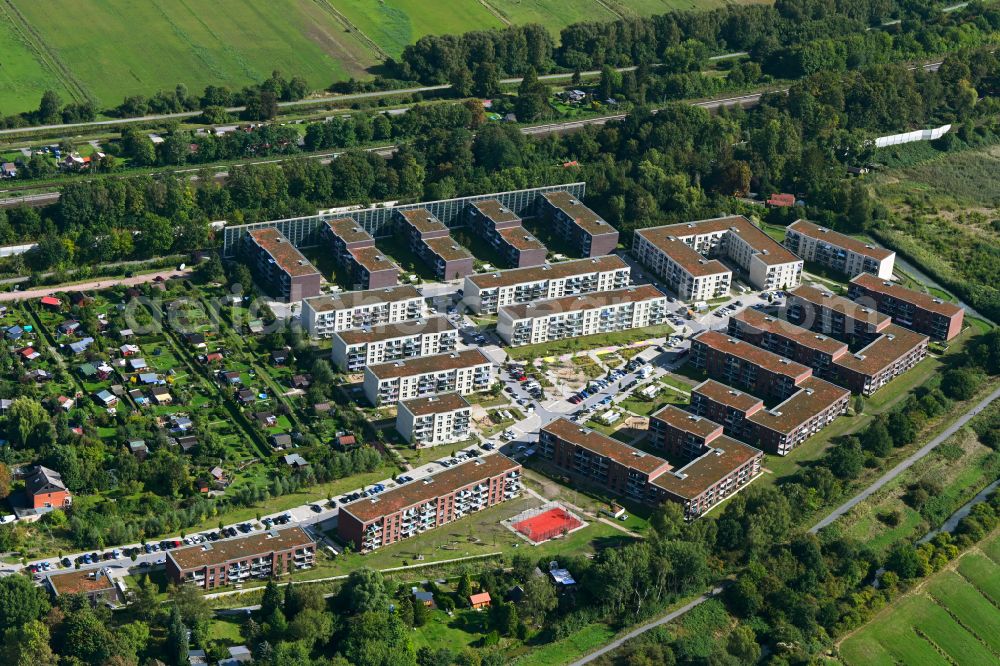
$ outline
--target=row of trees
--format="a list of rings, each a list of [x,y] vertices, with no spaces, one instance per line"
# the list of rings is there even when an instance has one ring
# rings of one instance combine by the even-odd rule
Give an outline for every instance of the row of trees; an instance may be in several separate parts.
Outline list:
[[[930,2],[900,3],[890,0],[853,0],[840,2],[778,2],[773,5],[729,6],[711,11],[676,11],[650,17],[572,24],[561,30],[558,48],[544,29],[532,25],[454,35],[426,36],[405,48],[399,61],[390,63],[391,70],[400,78],[436,84],[482,79],[493,70],[504,76],[521,76],[532,68],[540,72],[556,68],[582,70],[664,62],[671,70],[692,71],[710,52],[747,51],[768,73],[785,78],[830,69],[842,70],[889,59],[917,58],[980,42],[986,34],[1000,26],[1000,13],[980,4],[943,15]],[[879,25],[892,18],[901,19],[898,23]]]

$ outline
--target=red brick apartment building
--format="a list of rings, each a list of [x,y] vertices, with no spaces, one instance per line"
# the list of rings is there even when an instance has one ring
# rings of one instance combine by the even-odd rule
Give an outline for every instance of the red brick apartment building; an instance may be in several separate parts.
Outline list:
[[[495,454],[463,463],[421,480],[414,481],[371,497],[356,501],[340,508],[337,533],[342,540],[352,544],[358,552],[365,553],[460,519],[466,515],[503,502],[518,496],[521,488],[521,465],[501,454]]]
[[[338,218],[327,221],[322,229],[322,233],[332,251],[337,264],[343,267],[356,289],[364,290],[391,287],[398,283],[399,267],[376,248],[374,238],[352,218]]]
[[[72,502],[72,495],[65,485],[60,474],[39,464],[25,479],[25,491],[28,507],[36,510],[68,507]]]
[[[786,318],[793,323],[818,333],[824,334],[847,342],[851,344],[872,342],[891,324],[891,318],[873,309],[827,291],[806,285],[801,285],[788,293],[786,304]]]
[[[833,377],[836,370],[833,362],[848,352],[848,345],[820,333],[815,333],[778,318],[767,315],[757,310],[748,308],[733,315],[729,318],[728,332],[730,336],[747,342],[811,368],[816,376],[827,378]]]
[[[607,491],[652,505],[667,500],[680,503],[684,507],[686,519],[697,518],[723,499],[737,492],[760,473],[761,451],[720,434],[712,435],[709,446],[701,451],[682,467],[675,469],[665,460],[573,423],[565,418],[561,418],[541,428],[539,443],[541,454],[561,470]]]
[[[523,227],[521,218],[494,198],[471,203],[468,209],[468,223],[473,231],[488,242],[505,260],[512,268],[521,268],[539,266],[545,263],[547,248]]]
[[[752,439],[748,440],[751,444],[772,454],[785,455],[807,439],[829,425],[847,410],[851,393],[846,389],[815,377],[809,377],[799,383],[799,391],[771,409],[761,409],[748,416],[747,420],[750,425]]]
[[[553,232],[567,242],[583,257],[594,257],[609,254],[617,247],[619,232],[596,213],[566,191],[556,191],[543,194],[538,198],[538,215],[552,222]]]
[[[742,441],[751,442],[755,436],[755,426],[748,420],[750,416],[764,409],[764,401],[753,395],[708,378],[692,390],[689,409],[693,413],[722,425],[726,434]]]
[[[175,584],[191,583],[208,590],[228,584],[235,584],[251,579],[265,579],[279,576],[292,571],[311,567],[314,561],[316,543],[301,527],[275,530],[235,538],[175,549],[167,552],[165,569],[168,579]]]
[[[707,330],[692,338],[690,358],[693,364],[707,372],[708,377],[751,392],[766,399],[784,400],[797,391],[799,382],[813,375],[811,369],[801,364],[717,331]]]
[[[894,378],[909,370],[925,357],[929,340],[927,336],[890,323],[887,327],[883,328],[882,335],[863,348],[852,354],[845,354],[836,361],[837,369],[837,382],[856,393],[871,395],[887,384]]]
[[[869,274],[862,274],[851,280],[848,296],[856,301],[872,304],[879,312],[891,317],[894,323],[905,327],[939,340],[950,340],[961,332],[964,316],[964,309],[928,294],[921,293]]]
[[[397,210],[395,214],[401,230],[406,238],[412,251],[424,261],[434,272],[436,279],[446,281],[463,278],[474,272],[472,255],[451,237],[447,226],[424,208],[417,209]]]
[[[257,279],[263,283],[277,296],[288,302],[293,302],[319,295],[322,278],[321,274],[284,235],[274,228],[268,227],[251,230],[247,233],[244,243],[244,252]]]

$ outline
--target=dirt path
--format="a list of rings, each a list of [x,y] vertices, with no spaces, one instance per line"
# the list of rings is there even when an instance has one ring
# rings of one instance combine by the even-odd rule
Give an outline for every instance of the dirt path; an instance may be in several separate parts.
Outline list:
[[[193,269],[187,268],[183,270],[175,269],[140,275],[129,278],[112,278],[96,279],[91,281],[50,286],[20,291],[0,292],[0,302],[8,302],[26,300],[43,297],[61,291],[84,291],[109,288],[115,286],[135,286],[152,282],[158,277],[168,279],[190,275]]]

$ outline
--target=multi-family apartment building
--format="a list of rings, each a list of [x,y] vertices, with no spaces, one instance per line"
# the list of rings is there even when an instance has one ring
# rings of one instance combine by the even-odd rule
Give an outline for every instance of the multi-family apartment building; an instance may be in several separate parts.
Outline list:
[[[753,425],[751,444],[769,453],[780,455],[786,455],[797,446],[829,425],[847,410],[851,394],[847,389],[815,377],[808,377],[798,384],[798,391],[771,409],[761,409],[750,415],[747,420]]]
[[[615,254],[592,258],[561,262],[536,267],[479,274],[466,277],[464,285],[464,303],[478,314],[495,314],[501,306],[558,298],[566,296],[622,289],[630,285],[630,269],[627,263]]]
[[[806,220],[799,219],[787,227],[784,245],[798,256],[807,261],[815,262],[851,277],[866,273],[885,279],[891,279],[895,260],[895,252],[862,241],[818,225]]]
[[[316,543],[300,526],[286,529],[266,531],[245,536],[174,549],[167,552],[165,567],[168,580],[176,584],[189,583],[208,590],[228,584],[242,583],[250,579],[267,579],[313,566]]]
[[[456,393],[446,393],[441,395],[398,402],[396,429],[408,442],[419,448],[465,441],[470,435],[471,406],[465,398]]]
[[[717,438],[724,434],[723,426],[707,418],[672,405],[668,405],[651,415],[649,423],[650,440],[653,446],[663,450],[672,457],[687,460],[697,457]]]
[[[338,534],[343,541],[352,543],[358,552],[366,553],[452,522],[472,513],[517,497],[521,490],[521,465],[500,453],[465,462],[428,477],[380,493],[370,498],[361,499],[340,508],[338,523]]]
[[[556,191],[542,194],[538,199],[538,215],[550,221],[553,232],[570,245],[577,252],[584,257],[592,257],[610,254],[617,246],[619,234],[615,228],[567,191]]]
[[[716,257],[726,258],[740,268],[750,285],[761,290],[786,289],[800,284],[803,261],[771,238],[744,216],[728,216],[698,221],[637,230],[632,251],[641,262],[669,283],[682,299],[701,300],[724,292],[731,278],[721,263],[708,261]]]
[[[474,232],[485,240],[502,256],[507,264],[516,268],[538,266],[545,263],[547,248],[523,227],[521,218],[494,198],[471,203],[468,208],[468,225]]]
[[[474,272],[473,256],[450,236],[449,228],[424,207],[415,209],[397,210],[395,214],[402,232],[407,239],[411,250],[425,262],[433,271],[438,280],[448,281],[462,278]]]
[[[609,492],[652,505],[664,501],[674,501],[683,505],[686,519],[696,519],[722,500],[736,493],[759,474],[762,452],[724,435],[713,435],[710,446],[699,452],[681,467],[674,469],[667,460],[640,450],[576,424],[562,417],[541,428],[539,440],[540,454],[551,461],[559,470]]]
[[[722,425],[724,433],[773,454],[784,455],[831,423],[848,408],[850,392],[841,387],[815,377],[808,377],[799,382],[797,391],[773,408],[767,409],[760,398],[713,380],[707,380],[693,389],[689,408],[692,413],[705,417]]]
[[[763,400],[753,395],[709,378],[692,389],[689,410],[693,413],[708,419],[723,426],[725,434],[745,442],[753,442],[755,436],[754,425],[749,421],[749,417],[765,408]]]
[[[891,318],[874,309],[819,288],[807,285],[801,285],[788,293],[785,307],[786,317],[789,321],[810,330],[846,341],[852,344],[873,342],[891,323]]]
[[[342,331],[333,334],[331,355],[332,363],[345,372],[357,372],[365,366],[411,358],[451,352],[455,350],[458,344],[459,332],[443,315],[428,318]]]
[[[320,294],[322,278],[320,273],[288,239],[275,228],[262,228],[249,231],[246,235],[243,245],[243,250],[256,279],[276,296],[287,302],[294,302]]]
[[[332,252],[336,263],[341,266],[355,288],[363,290],[391,287],[397,285],[400,268],[376,248],[375,239],[352,218],[336,218],[327,220],[321,231]]]
[[[369,401],[374,405],[390,404],[415,398],[428,397],[450,392],[456,392],[463,395],[490,390],[494,379],[493,363],[478,349],[461,351],[366,366],[364,370],[364,392]]]
[[[788,358],[811,368],[816,376],[829,379],[836,376],[835,360],[848,353],[848,344],[823,334],[813,332],[776,317],[749,308],[732,315],[729,320],[728,331],[730,336],[749,342],[781,356]]]
[[[871,395],[895,378],[912,368],[926,356],[929,339],[927,336],[890,323],[875,340],[856,352],[843,355],[836,361],[837,369],[837,382],[856,393]]]
[[[424,310],[424,300],[420,292],[410,284],[387,288],[327,295],[307,299],[302,302],[301,319],[310,336],[316,338],[330,338],[336,332],[359,328],[391,324],[420,318]]]
[[[893,322],[900,325],[939,340],[950,340],[961,332],[964,318],[964,308],[931,295],[908,289],[897,284],[868,274],[862,274],[852,279],[849,288],[849,297],[856,301],[872,306],[880,312],[891,317]]]
[[[675,236],[664,232],[668,227],[635,230],[632,253],[645,267],[663,280],[669,289],[673,290],[682,301],[703,301],[728,295],[732,280],[732,271],[716,259],[709,259]]]
[[[800,382],[812,375],[812,370],[806,366],[720,332],[709,330],[699,334],[692,339],[690,357],[695,366],[706,371],[708,377],[750,392],[767,400],[784,400],[796,392]]]
[[[502,306],[499,310],[497,334],[511,346],[540,343],[568,338],[660,325],[667,317],[667,297],[652,285],[643,285],[619,290],[564,297],[531,303]]]

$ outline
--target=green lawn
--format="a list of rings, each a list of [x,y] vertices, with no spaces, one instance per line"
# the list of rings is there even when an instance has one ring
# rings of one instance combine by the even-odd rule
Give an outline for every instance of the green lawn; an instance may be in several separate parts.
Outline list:
[[[511,358],[520,360],[540,358],[578,352],[588,349],[626,345],[649,339],[665,337],[673,334],[674,330],[669,324],[661,325],[610,333],[585,336],[534,345],[530,345],[508,348],[507,353]]]
[[[27,33],[10,8],[4,2],[0,7],[0,41],[4,46],[3,58],[0,64],[0,107],[5,115],[37,109],[42,95],[46,90],[53,90],[65,98],[70,98],[67,84],[56,74],[54,69],[33,53],[30,34]]]
[[[561,640],[535,647],[531,647],[529,652],[513,659],[510,663],[520,666],[551,666],[559,664],[566,664],[608,643],[614,637],[615,633],[611,628],[604,624],[593,623],[583,627],[567,637]]]
[[[101,106],[116,106],[124,96],[140,94],[150,97],[159,89],[172,89],[183,82],[192,94],[199,94],[208,83],[236,88],[268,78],[273,70],[280,70],[286,77],[303,76],[313,88],[325,88],[335,80],[361,74],[376,61],[374,55],[334,15],[325,1],[301,0],[216,0],[208,4],[185,0],[134,2],[127,0],[14,0],[13,4],[36,33],[44,49],[62,66],[57,71]],[[5,86],[0,86],[0,105],[6,113],[14,110]],[[5,54],[4,70],[9,59]]]
[[[444,612],[439,610],[431,610],[427,623],[423,626],[416,629],[411,633],[411,643],[416,651],[425,646],[433,649],[450,648],[456,652],[477,642],[480,636],[488,632],[487,621],[489,613],[476,611],[469,609],[454,611],[454,616],[450,617]]]
[[[337,0],[334,4],[358,29],[392,56],[398,56],[405,46],[428,34],[460,33],[471,30],[503,27],[503,22],[495,16],[481,3],[476,0],[450,0],[446,2],[425,2],[421,0]]]
[[[989,581],[994,590],[1000,577],[1000,566],[974,551],[961,556],[956,572],[949,569],[933,575],[924,587],[899,600],[869,623],[843,641],[839,653],[847,666],[890,663],[894,660],[908,664],[979,664],[996,663],[995,653],[1000,653],[1000,616],[979,581]],[[982,544],[981,548],[999,548],[1000,534],[995,533]]]

